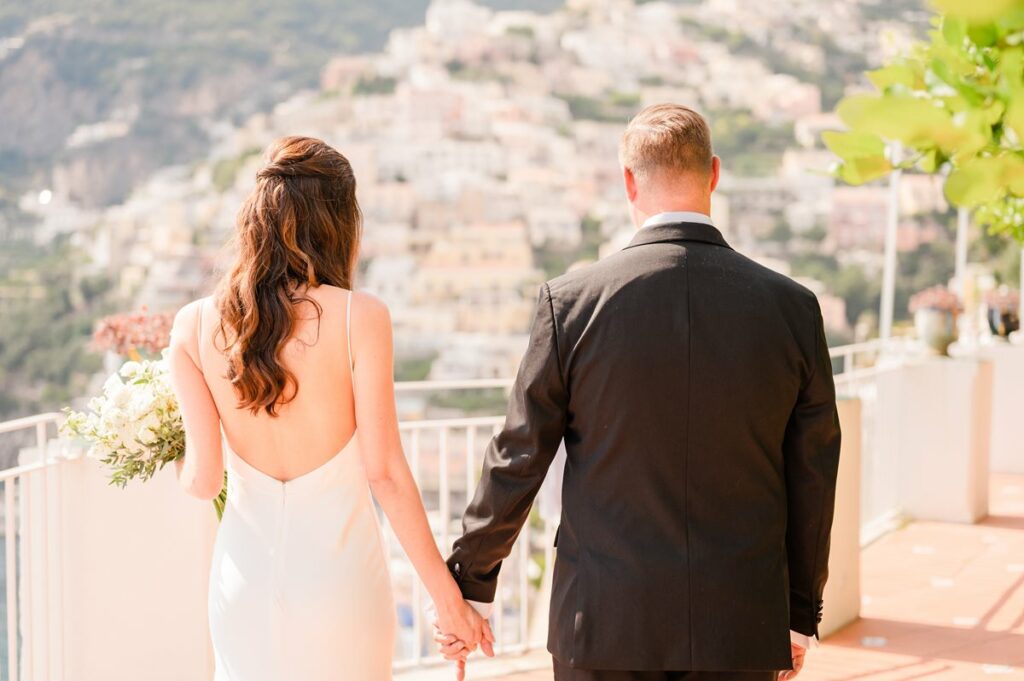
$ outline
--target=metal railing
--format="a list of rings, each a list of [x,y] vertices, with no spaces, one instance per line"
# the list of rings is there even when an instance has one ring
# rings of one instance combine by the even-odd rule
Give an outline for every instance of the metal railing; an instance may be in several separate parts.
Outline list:
[[[0,435],[29,431],[34,431],[33,461],[0,471],[3,502],[3,530],[4,608],[3,667],[0,676],[7,680],[61,678],[59,671],[50,669],[53,659],[62,659],[50,653],[51,642],[60,647],[60,627],[49,618],[55,607],[60,610],[62,592],[59,579],[52,579],[55,566],[60,565],[59,557],[51,554],[51,548],[60,546],[60,525],[52,526],[49,510],[51,505],[49,472],[60,460],[48,456],[50,427],[62,418],[59,413],[47,413],[0,423]],[[41,570],[28,569],[35,564],[41,566]],[[34,669],[37,661],[41,669]]]
[[[51,496],[58,495],[47,473],[65,459],[55,455],[50,429],[62,418],[60,414],[41,415],[0,423],[0,435],[22,432],[34,433],[34,446],[22,454],[28,462],[0,472],[3,511],[5,588],[4,603],[6,632],[0,639],[0,652],[5,652],[0,679],[15,681],[30,679],[63,680],[61,664],[62,628],[49,621],[61,609],[60,558],[52,554],[61,547],[61,527],[50,519]],[[461,515],[476,487],[485,443],[502,425],[504,416],[404,419],[399,426],[406,452],[440,549],[446,554],[461,531]],[[554,557],[553,538],[557,517],[545,517],[536,507],[501,572],[493,619],[499,654],[513,654],[542,645],[544,602]],[[395,669],[406,669],[442,662],[433,652],[430,622],[423,588],[386,523],[385,531],[399,611],[400,633]],[[895,352],[893,342],[872,341],[829,349],[836,368],[836,383],[845,392],[869,396],[874,377],[892,367],[881,358]],[[511,378],[397,383],[396,392],[402,396],[458,391],[509,389]]]
[[[404,421],[400,427],[412,471],[420,487],[432,526],[442,552],[447,555],[454,540],[461,532],[461,515],[476,488],[484,441],[495,433],[503,423],[503,416]],[[496,651],[500,654],[526,651],[539,642],[531,638],[530,619],[534,601],[542,597],[542,585],[531,580],[530,573],[543,573],[544,567],[551,565],[553,528],[551,523],[535,513],[520,535],[509,559],[505,562],[499,581],[494,610],[494,627],[497,638]],[[400,614],[406,614],[395,669],[401,669],[442,661],[440,657],[426,652],[434,649],[421,583],[407,563],[400,559],[394,575]],[[401,551],[389,530],[386,534],[393,557],[401,556]],[[468,389],[493,386],[471,381],[459,386]],[[543,565],[536,562],[542,555]]]

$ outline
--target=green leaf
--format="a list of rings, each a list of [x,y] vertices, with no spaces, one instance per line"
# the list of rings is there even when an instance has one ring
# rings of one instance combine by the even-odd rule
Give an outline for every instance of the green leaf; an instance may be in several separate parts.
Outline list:
[[[1015,33],[1024,29],[1024,3],[1018,3],[1018,8],[1001,15],[996,21],[1002,33]]]
[[[924,153],[918,162],[918,167],[924,172],[930,174],[936,172],[945,160],[937,149],[931,149]]]
[[[1006,93],[1019,93],[1023,86],[1022,79],[1024,75],[1024,48],[1018,45],[1000,50],[1000,57],[996,69],[1002,85],[1004,85]]]
[[[947,15],[942,17],[941,24],[941,34],[948,45],[958,48],[962,48],[966,34],[967,25],[965,21],[959,17]]]
[[[1002,180],[1011,194],[1020,197],[1024,197],[1024,159],[1018,154],[1006,154],[1004,165]]]
[[[823,131],[822,139],[827,148],[844,160],[848,160],[862,157],[885,156],[885,143],[879,136],[874,134],[854,131],[853,132]]]
[[[930,0],[937,11],[963,20],[970,24],[978,24],[997,20],[1002,15],[1020,8],[1020,0]]]
[[[852,159],[841,163],[836,170],[837,176],[845,182],[852,185],[859,185],[883,177],[892,171],[893,167],[889,160],[883,156],[866,156]]]
[[[989,114],[984,110],[972,109],[955,117],[953,128],[942,135],[936,136],[936,142],[957,162],[974,156],[990,144],[992,137],[992,131],[991,124],[987,122]]]
[[[967,31],[968,36],[973,43],[980,47],[989,47],[993,45],[998,41],[999,35],[999,30],[996,25],[990,23],[972,24]]]
[[[840,118],[852,130],[875,134],[885,139],[901,141],[913,148],[934,146],[934,140],[940,137],[949,137],[953,128],[952,116],[927,99],[904,95],[853,95],[842,100],[836,110]]]
[[[878,90],[883,91],[894,85],[902,85],[912,89],[918,88],[920,79],[914,69],[905,62],[897,62],[866,73],[867,77]]]
[[[1024,141],[1024,92],[1015,97],[1010,102],[1003,119],[1004,125],[1010,128],[1016,133],[1018,140]]]
[[[1006,193],[1006,187],[1001,180],[1006,165],[1002,157],[979,157],[968,161],[952,171],[945,184],[944,189],[947,199],[955,205],[963,207],[974,207],[1001,199]]]
[[[985,99],[985,95],[977,90],[969,83],[964,81],[954,73],[949,67],[948,63],[937,58],[932,60],[930,66],[931,70],[940,80],[956,90],[966,101],[970,106],[977,106],[983,103]]]

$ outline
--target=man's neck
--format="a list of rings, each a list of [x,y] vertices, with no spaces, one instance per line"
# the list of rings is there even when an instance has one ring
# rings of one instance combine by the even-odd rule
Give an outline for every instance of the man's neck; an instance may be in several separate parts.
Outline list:
[[[642,226],[646,221],[655,216],[663,213],[674,212],[692,212],[710,216],[710,205],[693,202],[684,203],[680,202],[663,203],[653,204],[652,207],[643,209],[635,208],[636,220],[637,227]]]

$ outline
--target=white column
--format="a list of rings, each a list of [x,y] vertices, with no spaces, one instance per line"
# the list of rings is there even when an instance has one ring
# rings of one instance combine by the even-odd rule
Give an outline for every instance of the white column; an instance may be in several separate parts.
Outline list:
[[[885,240],[884,264],[879,321],[880,338],[884,340],[890,338],[892,334],[895,282],[897,260],[896,247],[900,202],[900,182],[902,171],[898,168],[890,175],[890,187]],[[895,165],[901,161],[901,149],[899,143],[894,143],[889,148],[891,162]]]
[[[1020,334],[1024,334],[1024,247],[1021,250],[1021,258],[1019,280],[1019,284],[1018,288],[1020,292],[1018,318],[1021,320],[1022,326],[1018,333]]]
[[[955,254],[955,279],[957,288],[956,292],[963,302],[965,293],[966,272],[968,253],[968,236],[970,224],[970,217],[968,209],[961,207],[958,211]]]
[[[831,549],[829,557],[829,578],[825,588],[823,618],[819,628],[821,637],[825,638],[858,618],[860,613],[861,599],[860,551],[861,547],[861,475],[862,407],[860,399],[842,399],[838,400],[838,413],[843,432],[835,501],[835,511],[831,537]]]
[[[877,397],[872,446],[879,449],[871,454],[887,464],[889,476],[897,481],[899,505],[910,517],[922,520],[975,523],[988,513],[988,486],[991,448],[993,369],[991,361],[970,357],[948,359],[943,357],[908,365],[879,374],[876,379]]]
[[[62,555],[63,594],[63,676],[51,675],[49,681],[101,680],[106,681],[198,681],[212,679],[213,662],[207,624],[207,587],[217,523],[212,504],[187,497],[181,490],[170,466],[145,483],[134,481],[124,490],[109,484],[107,468],[97,461],[85,457],[63,462],[62,497],[60,507],[65,527]],[[45,681],[38,671],[31,681]]]

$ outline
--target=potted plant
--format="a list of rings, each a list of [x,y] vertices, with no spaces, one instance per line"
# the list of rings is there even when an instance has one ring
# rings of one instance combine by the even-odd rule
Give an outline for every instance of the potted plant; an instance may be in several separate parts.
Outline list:
[[[937,285],[919,292],[910,298],[909,309],[914,316],[915,328],[918,336],[928,348],[940,355],[947,355],[949,346],[957,338],[956,325],[956,318],[962,307],[957,296],[946,287]]]
[[[987,293],[985,299],[988,324],[993,334],[999,337],[1006,338],[1013,332],[1020,328],[1019,310],[1020,306],[1020,292],[1005,285]]]

